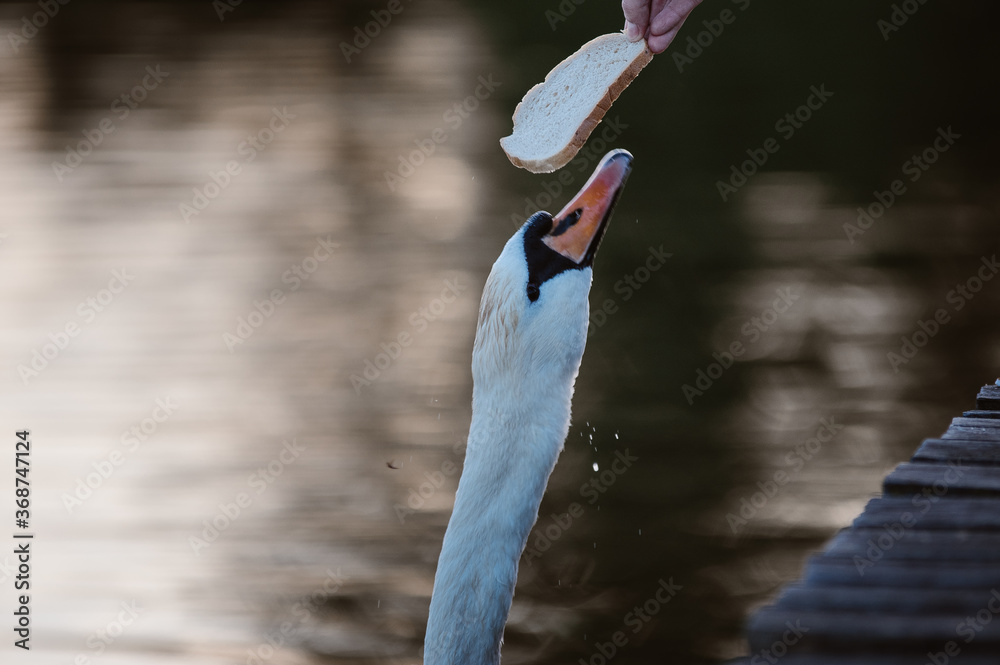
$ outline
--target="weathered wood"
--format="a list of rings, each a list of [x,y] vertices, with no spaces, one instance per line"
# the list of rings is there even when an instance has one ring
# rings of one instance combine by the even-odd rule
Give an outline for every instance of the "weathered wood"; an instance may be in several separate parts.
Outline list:
[[[925,496],[989,496],[1000,497],[1000,475],[993,467],[968,465],[951,462],[947,464],[904,463],[898,466],[883,482],[883,492],[888,495],[913,495],[919,493]]]
[[[1000,443],[951,439],[925,439],[913,457],[911,461],[915,462],[945,464],[952,462],[963,464],[1000,465]]]
[[[964,638],[956,632],[966,617],[941,614],[927,615],[899,615],[882,613],[846,612],[823,612],[784,610],[773,607],[764,607],[752,617],[747,629],[751,655],[764,650],[776,655],[775,648],[779,643],[783,645],[778,651],[787,651],[790,655],[823,650],[830,653],[870,650],[874,647],[885,649],[902,649],[926,656],[927,651],[938,652],[943,650],[948,642],[954,642],[961,650],[962,655],[987,652],[995,654],[1000,645],[1000,619],[983,625],[971,643],[966,644]],[[913,665],[923,665],[924,661],[917,660]]]
[[[975,498],[940,498],[936,496],[929,497],[919,494],[916,498],[888,497],[883,496],[870,500],[865,509],[853,522],[854,528],[881,528],[888,524],[912,524],[918,528],[928,530],[973,530],[1000,531],[1000,507],[996,500]]]
[[[960,589],[879,587],[870,585],[862,586],[822,586],[793,584],[786,587],[772,607],[785,610],[832,612],[883,613],[900,615],[923,614],[956,614],[960,616],[972,616],[985,607],[992,606],[1000,614],[1000,592],[996,588]]]
[[[836,584],[905,587],[929,587],[947,589],[967,589],[1000,588],[1000,567],[993,563],[962,561],[917,561],[901,559],[882,559],[874,566],[868,566],[849,557],[838,557],[828,553],[811,557],[804,571],[804,582],[824,586]]]
[[[823,553],[809,559],[800,582],[786,587],[773,604],[756,612],[748,622],[747,633],[751,652],[746,664],[775,663],[790,665],[943,665],[956,661],[962,665],[1000,664],[1000,386],[984,386],[977,397],[977,409],[955,418],[941,438],[925,439],[910,462],[899,465],[883,482],[884,495],[871,500],[849,529],[840,530]]]
[[[902,559],[932,561],[969,561],[992,562],[1000,565],[1000,533],[969,531],[952,531],[930,530],[893,525],[890,529],[884,528],[844,529],[835,536],[827,550],[832,556],[845,557],[871,563],[873,568],[881,559]]]
[[[1000,411],[996,410],[981,410],[977,409],[963,412],[963,416],[966,418],[989,419],[1000,419]]]
[[[996,429],[1000,429],[1000,422],[986,419],[968,417],[962,416],[964,417],[954,417],[952,420],[951,425],[957,427],[984,427]],[[998,413],[1000,416],[1000,412],[991,412],[990,413]]]
[[[926,652],[906,655],[867,652],[863,653],[852,652],[846,661],[844,655],[834,655],[812,654],[800,655],[790,654],[778,660],[773,655],[774,662],[780,662],[780,665],[929,665]],[[946,665],[997,665],[997,658],[995,654],[977,655],[961,651],[959,658],[949,660]],[[764,665],[772,662],[758,652],[748,658],[729,661],[722,665]]]
[[[976,441],[990,441],[1000,445],[1000,434],[995,428],[981,427],[957,427],[953,426],[948,428],[941,438],[948,439],[954,439]]]
[[[982,387],[978,393],[976,402],[978,410],[1000,410],[1000,386],[987,384]]]

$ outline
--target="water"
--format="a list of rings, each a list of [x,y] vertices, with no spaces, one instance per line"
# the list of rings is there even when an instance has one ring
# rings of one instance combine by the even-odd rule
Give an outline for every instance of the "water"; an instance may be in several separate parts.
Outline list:
[[[516,102],[555,62],[593,35],[620,27],[613,5],[468,4],[428,0],[409,4],[357,54],[343,47],[381,4],[237,5],[220,20],[210,3],[67,5],[35,36],[0,56],[0,263],[5,367],[0,414],[7,427],[33,430],[33,662],[220,663],[418,662],[435,562],[457,482],[470,413],[470,354],[480,290],[491,263],[527,208],[557,208],[585,179],[604,147],[588,146],[570,184],[513,169],[497,146]],[[617,630],[628,635],[619,654],[630,662],[714,662],[746,652],[739,633],[745,615],[799,573],[803,561],[877,493],[884,474],[971,403],[977,387],[998,376],[998,281],[985,281],[970,300],[958,292],[997,251],[996,138],[987,76],[989,8],[925,5],[885,41],[877,24],[892,8],[841,2],[835,9],[734,4],[735,20],[680,71],[669,53],[658,57],[614,106],[606,124],[637,161],[598,260],[592,297],[594,324],[577,387],[573,424],[523,563],[503,654],[506,663],[591,662]],[[852,243],[845,229],[898,178],[907,190]],[[770,139],[780,147],[724,201],[718,186]],[[914,182],[903,168],[950,126],[959,136]],[[775,125],[824,85],[833,94],[789,135]],[[926,326],[940,308],[948,319],[906,363],[888,357]],[[0,35],[18,31],[37,6],[0,6]],[[696,36],[724,8],[705,5],[680,34]],[[8,641],[4,661],[28,662]],[[12,582],[6,572],[4,606],[13,611]],[[413,151],[440,137],[429,157]]]

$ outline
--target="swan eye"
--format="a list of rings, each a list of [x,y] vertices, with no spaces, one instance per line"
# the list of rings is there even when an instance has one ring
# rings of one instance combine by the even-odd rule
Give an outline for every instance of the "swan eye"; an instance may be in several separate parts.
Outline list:
[[[529,301],[534,302],[539,298],[540,292],[539,286],[535,283],[529,282],[526,290]]]
[[[567,215],[554,226],[548,235],[554,237],[558,237],[574,226],[580,219],[583,212],[583,208],[577,208]]]

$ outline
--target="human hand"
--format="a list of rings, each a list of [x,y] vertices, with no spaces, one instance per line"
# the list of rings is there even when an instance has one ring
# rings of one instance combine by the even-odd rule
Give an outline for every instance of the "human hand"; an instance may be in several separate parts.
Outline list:
[[[626,21],[625,28],[628,39],[633,42],[645,37],[649,49],[654,53],[662,53],[672,41],[688,16],[702,0],[622,0],[622,6]]]

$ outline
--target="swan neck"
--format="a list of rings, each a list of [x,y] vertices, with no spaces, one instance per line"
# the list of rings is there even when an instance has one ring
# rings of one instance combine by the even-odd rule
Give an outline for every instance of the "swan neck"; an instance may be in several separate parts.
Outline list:
[[[569,422],[569,398],[562,414],[543,414],[541,421],[518,409],[478,408],[489,403],[476,395],[463,473],[460,480],[453,513],[445,535],[432,596],[425,651],[425,665],[469,663],[499,664],[503,630],[512,602],[519,561],[531,529],[537,518],[540,501],[565,439]]]

